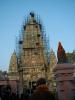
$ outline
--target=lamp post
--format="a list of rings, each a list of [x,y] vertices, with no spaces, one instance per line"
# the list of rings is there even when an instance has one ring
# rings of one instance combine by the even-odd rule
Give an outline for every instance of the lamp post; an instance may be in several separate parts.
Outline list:
[[[7,72],[5,70],[4,74],[4,78],[6,82],[6,85],[9,85],[9,81]]]
[[[6,82],[6,86],[5,87],[6,93],[10,94],[11,92],[11,87],[9,83],[8,73],[6,71],[2,74],[4,74],[4,79]]]
[[[22,89],[22,94],[24,90],[23,87],[24,89],[23,78],[23,69],[20,69],[19,72],[21,85]]]

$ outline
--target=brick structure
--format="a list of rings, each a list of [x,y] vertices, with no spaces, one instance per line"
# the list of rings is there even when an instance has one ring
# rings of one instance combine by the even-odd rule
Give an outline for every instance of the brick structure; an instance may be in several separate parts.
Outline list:
[[[75,75],[74,77],[75,73],[75,65],[71,64],[64,63],[62,64],[57,64],[54,70],[55,77],[56,79],[57,89],[59,100],[75,100]]]
[[[2,93],[2,91],[8,87],[9,87],[10,91],[10,93],[14,93],[18,94],[19,92],[19,81],[15,80],[0,80],[0,93]]]

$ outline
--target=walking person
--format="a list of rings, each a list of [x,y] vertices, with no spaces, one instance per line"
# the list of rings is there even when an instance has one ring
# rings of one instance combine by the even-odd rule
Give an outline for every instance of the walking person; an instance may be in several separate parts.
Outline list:
[[[36,83],[36,88],[34,92],[29,98],[29,100],[55,100],[54,96],[52,94],[49,90],[48,85],[47,87],[45,78],[39,78]]]

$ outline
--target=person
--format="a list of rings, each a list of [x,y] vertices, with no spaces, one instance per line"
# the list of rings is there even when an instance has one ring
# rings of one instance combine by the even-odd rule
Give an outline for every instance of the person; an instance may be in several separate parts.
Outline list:
[[[29,100],[55,100],[54,96],[52,94],[49,90],[48,86],[46,84],[46,79],[44,78],[39,78],[36,83],[36,88],[34,92],[29,98]]]

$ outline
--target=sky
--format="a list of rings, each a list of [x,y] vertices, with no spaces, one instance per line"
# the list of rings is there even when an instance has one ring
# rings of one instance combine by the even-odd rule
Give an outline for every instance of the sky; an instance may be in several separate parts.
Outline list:
[[[34,11],[35,13],[39,15],[44,27],[46,34],[49,39],[50,44],[50,48],[52,48],[56,54],[57,50],[59,40],[62,44],[66,52],[72,52],[75,48],[75,15],[75,0],[0,0],[0,70],[8,70],[11,56],[16,47],[16,37],[18,37],[21,31],[22,26],[25,19],[29,13],[30,11]]]

